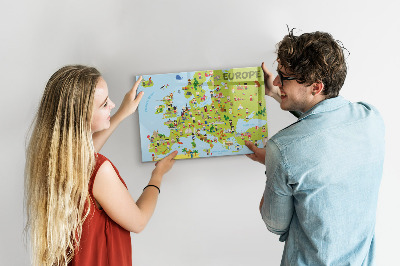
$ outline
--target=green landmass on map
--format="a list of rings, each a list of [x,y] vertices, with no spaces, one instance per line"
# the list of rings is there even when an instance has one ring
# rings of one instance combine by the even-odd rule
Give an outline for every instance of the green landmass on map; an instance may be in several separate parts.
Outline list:
[[[257,119],[266,120],[266,112],[264,94],[264,84],[263,77],[259,74],[260,68],[246,68],[247,74],[243,72],[239,73],[242,69],[233,69],[228,71],[216,70],[195,72],[194,76],[188,80],[181,89],[187,99],[193,98],[179,111],[174,103],[174,94],[170,93],[162,99],[162,103],[156,109],[155,114],[163,116],[164,123],[169,129],[169,137],[156,131],[146,137],[150,140],[149,151],[153,157],[153,161],[159,160],[172,151],[171,146],[177,143],[179,151],[184,154],[178,154],[176,159],[195,158],[199,156],[196,142],[201,141],[207,144],[209,148],[202,150],[211,156],[213,147],[217,142],[233,152],[239,152],[239,146],[244,145],[245,140],[254,142],[267,137],[267,125],[251,127],[244,132],[236,132],[236,126],[239,119],[243,119],[246,123],[251,119]],[[180,138],[192,138],[191,147],[183,147]],[[211,96],[202,88],[208,76],[210,78],[207,85],[211,92]],[[211,97],[211,104],[200,107],[201,103],[207,100],[207,97]],[[235,144],[229,138],[234,138],[237,143],[236,147],[231,147]],[[145,86],[150,86],[151,77]],[[248,72],[253,69],[257,74]]]
[[[141,81],[141,85],[144,87],[152,87],[154,84],[150,76],[149,80],[143,80]]]

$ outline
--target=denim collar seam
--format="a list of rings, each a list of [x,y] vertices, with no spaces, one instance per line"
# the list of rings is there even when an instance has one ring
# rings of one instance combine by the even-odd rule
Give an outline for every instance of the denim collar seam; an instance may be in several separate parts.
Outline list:
[[[327,128],[322,130],[314,131],[305,135],[300,138],[296,138],[284,144],[279,143],[279,144],[275,141],[274,141],[278,147],[280,151],[284,149],[286,149],[294,143],[299,141],[307,139],[307,138],[315,136],[321,132],[323,132],[327,130],[333,130],[339,127],[339,128],[345,126],[357,123],[364,119],[360,119],[358,120],[342,124]],[[283,158],[283,155],[282,156]]]
[[[323,100],[321,103],[320,101],[321,105],[322,103],[321,108],[318,108],[320,105],[318,104],[312,108],[313,110],[309,113],[307,115],[307,112],[298,118],[298,121],[300,121],[312,115],[321,113],[328,112],[338,109],[346,105],[351,103],[352,102],[343,99],[344,101],[343,103],[330,106],[323,107]],[[317,110],[319,109],[323,109],[321,110]]]

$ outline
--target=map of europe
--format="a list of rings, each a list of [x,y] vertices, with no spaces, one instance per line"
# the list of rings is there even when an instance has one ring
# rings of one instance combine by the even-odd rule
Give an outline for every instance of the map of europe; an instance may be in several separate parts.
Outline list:
[[[165,157],[173,151],[177,150],[178,154],[174,159],[182,159],[217,156],[221,156],[253,153],[243,144],[247,140],[253,142],[260,148],[264,145],[267,138],[267,118],[264,94],[265,89],[263,73],[260,67],[249,67],[247,68],[236,68],[221,70],[211,70],[149,75],[144,75],[136,93],[144,91],[144,95],[138,107],[142,157],[142,162],[157,161]]]

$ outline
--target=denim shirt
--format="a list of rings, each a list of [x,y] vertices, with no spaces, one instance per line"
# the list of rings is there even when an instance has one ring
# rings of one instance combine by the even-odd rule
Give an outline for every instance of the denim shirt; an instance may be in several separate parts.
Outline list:
[[[300,116],[298,121],[274,135],[266,144],[266,172],[267,178],[263,204],[261,208],[261,215],[268,229],[272,232],[280,235],[280,241],[285,241],[285,245],[281,265],[372,265],[374,260],[374,232],[377,201],[380,182],[382,176],[384,152],[384,125],[381,116],[373,106],[365,103],[352,103],[339,96],[321,102]]]

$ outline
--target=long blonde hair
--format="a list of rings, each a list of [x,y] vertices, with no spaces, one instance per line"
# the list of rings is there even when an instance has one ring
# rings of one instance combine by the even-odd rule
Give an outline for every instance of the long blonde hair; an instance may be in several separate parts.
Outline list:
[[[74,255],[74,251],[78,248],[82,231],[82,225],[90,210],[89,205],[84,203],[89,199],[88,184],[95,161],[95,152],[93,146],[90,127],[91,122],[94,93],[100,74],[95,68],[77,65],[63,67],[53,74],[47,84],[33,125],[33,129],[27,149],[25,175],[25,203],[27,215],[26,231],[30,233],[30,239],[33,265],[67,265]]]

